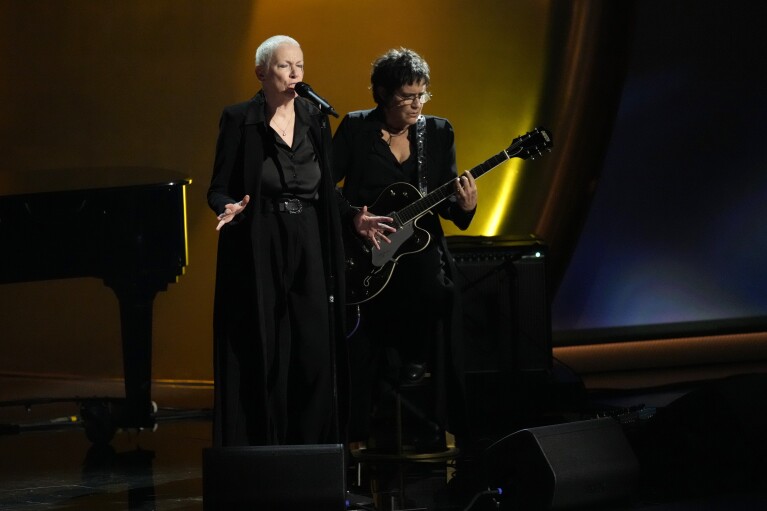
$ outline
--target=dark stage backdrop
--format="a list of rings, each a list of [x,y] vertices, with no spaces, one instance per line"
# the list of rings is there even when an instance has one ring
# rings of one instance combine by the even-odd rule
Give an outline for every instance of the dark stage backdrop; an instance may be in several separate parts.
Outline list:
[[[692,0],[637,1],[636,24],[625,87],[599,184],[585,226],[565,275],[552,301],[552,326],[556,345],[574,344],[578,342],[667,336],[671,333],[701,334],[764,329],[767,317],[767,99],[767,37],[764,28],[767,12],[764,2],[738,1],[701,2]]]

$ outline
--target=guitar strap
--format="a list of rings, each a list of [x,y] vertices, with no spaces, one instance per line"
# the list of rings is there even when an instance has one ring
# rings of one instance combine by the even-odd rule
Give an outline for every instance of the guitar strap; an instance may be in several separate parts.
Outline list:
[[[428,193],[427,186],[426,169],[427,165],[426,160],[426,148],[425,125],[426,123],[424,115],[419,115],[416,124],[416,137],[417,159],[418,185],[420,193],[424,196]]]

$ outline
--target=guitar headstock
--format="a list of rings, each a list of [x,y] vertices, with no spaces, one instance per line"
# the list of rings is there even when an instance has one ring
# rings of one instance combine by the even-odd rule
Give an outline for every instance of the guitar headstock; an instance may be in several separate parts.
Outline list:
[[[541,126],[531,131],[514,139],[512,143],[506,151],[509,158],[516,157],[524,159],[533,158],[537,155],[541,155],[543,150],[549,150],[553,145],[553,141],[551,133],[546,129]]]

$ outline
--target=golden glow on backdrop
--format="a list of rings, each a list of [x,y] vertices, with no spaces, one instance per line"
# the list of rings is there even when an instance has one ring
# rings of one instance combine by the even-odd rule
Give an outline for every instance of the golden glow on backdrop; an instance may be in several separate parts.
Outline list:
[[[151,166],[181,171],[194,180],[187,193],[189,263],[185,275],[154,299],[153,376],[160,379],[197,380],[212,379],[211,346],[216,247],[215,217],[205,204],[221,108],[251,97],[259,87],[254,72],[254,49],[265,38],[282,32],[301,42],[306,58],[306,81],[341,113],[375,106],[368,88],[371,62],[390,47],[408,46],[422,54],[431,65],[433,98],[424,112],[448,118],[455,127],[459,171],[471,168],[508,147],[515,137],[551,120],[537,118],[547,61],[551,0],[429,0],[384,2],[336,0],[189,2],[162,0],[40,2],[0,2],[0,150],[5,168],[18,170],[105,166]],[[122,370],[117,299],[97,278],[0,285],[0,320],[6,342],[0,350],[0,372],[119,377]],[[514,159],[479,179],[479,211],[467,235],[530,234],[535,228],[548,185],[539,165]],[[334,129],[340,121],[330,118]]]
[[[306,81],[341,113],[374,107],[369,87],[369,74],[373,60],[389,48],[403,46],[417,50],[431,66],[433,100],[424,109],[424,113],[448,118],[454,126],[459,171],[468,170],[508,147],[513,139],[546,121],[535,118],[545,69],[548,2],[528,0],[514,1],[481,0],[472,3],[431,1],[378,3],[340,1],[294,0],[288,15],[283,4],[275,2],[259,2],[254,10],[250,32],[242,39],[243,51],[252,51],[266,37],[278,33],[292,36],[302,44],[306,65]],[[448,234],[491,235],[503,234],[528,235],[535,225],[523,225],[508,216],[515,210],[526,207],[524,194],[520,193],[521,175],[530,164],[514,159],[485,174],[478,182],[480,203],[477,215],[468,231],[462,233],[449,223],[444,224]],[[331,119],[334,129],[339,120]]]

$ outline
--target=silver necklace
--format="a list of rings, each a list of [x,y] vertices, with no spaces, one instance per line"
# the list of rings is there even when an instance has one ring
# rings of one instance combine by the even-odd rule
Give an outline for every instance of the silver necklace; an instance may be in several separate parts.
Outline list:
[[[278,129],[279,133],[280,131],[283,137],[287,136],[286,135],[287,129],[291,123],[294,117],[294,115],[288,118],[287,122],[284,127],[281,128],[277,123],[275,119],[273,118],[271,122],[274,123],[274,127]]]

